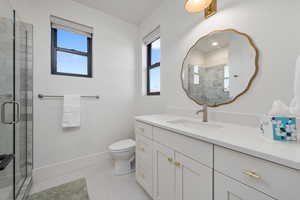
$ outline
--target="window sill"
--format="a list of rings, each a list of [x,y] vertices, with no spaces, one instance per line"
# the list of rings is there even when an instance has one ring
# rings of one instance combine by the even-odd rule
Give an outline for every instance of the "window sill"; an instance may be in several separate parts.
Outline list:
[[[152,93],[147,93],[146,96],[160,96],[160,92],[154,92]]]
[[[82,75],[78,74],[66,73],[56,72],[52,72],[51,75],[54,75],[67,76],[79,77],[86,78],[92,78],[92,76],[90,75]]]

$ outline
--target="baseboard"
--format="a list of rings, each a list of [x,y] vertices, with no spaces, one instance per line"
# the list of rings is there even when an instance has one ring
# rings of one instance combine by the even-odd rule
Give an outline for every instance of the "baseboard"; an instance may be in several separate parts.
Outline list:
[[[101,170],[102,168],[103,170],[108,169],[112,167],[112,160],[109,154],[109,152],[103,152],[95,154],[94,154],[82,157],[81,157],[67,161],[57,163],[39,168],[33,169],[33,180],[35,183],[44,181],[50,178],[53,178],[65,175],[79,170],[84,169],[91,167],[97,167]]]

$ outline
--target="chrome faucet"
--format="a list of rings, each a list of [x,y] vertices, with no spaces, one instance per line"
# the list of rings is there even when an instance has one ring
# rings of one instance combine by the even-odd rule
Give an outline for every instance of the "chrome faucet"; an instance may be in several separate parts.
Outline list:
[[[205,104],[203,104],[202,107],[203,108],[195,113],[197,114],[198,116],[201,111],[203,114],[203,122],[208,122],[208,106]]]

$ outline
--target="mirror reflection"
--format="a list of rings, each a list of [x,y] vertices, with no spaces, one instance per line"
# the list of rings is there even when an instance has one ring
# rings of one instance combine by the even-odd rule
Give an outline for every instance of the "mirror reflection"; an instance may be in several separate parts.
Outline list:
[[[184,60],[182,68],[182,84],[183,88],[189,97],[197,103],[201,105],[205,104],[211,107],[219,106],[219,105],[231,103],[241,95],[247,91],[258,70],[258,51],[251,39],[248,35],[239,32],[232,29],[221,31],[216,31],[205,36],[198,40],[194,46],[189,51]]]

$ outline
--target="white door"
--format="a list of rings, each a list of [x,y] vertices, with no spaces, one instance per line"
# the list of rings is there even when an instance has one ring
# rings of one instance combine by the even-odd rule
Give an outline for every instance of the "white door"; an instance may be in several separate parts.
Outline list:
[[[215,172],[215,188],[214,192],[215,200],[274,200],[274,199],[260,192],[232,179],[222,175],[217,172]]]
[[[154,161],[153,163],[154,167],[154,200],[174,200],[175,198],[175,174],[174,155],[174,151],[166,147],[156,143],[154,143],[154,157],[153,155]]]
[[[212,178],[213,174],[213,170],[181,154],[176,152],[175,154],[176,176],[176,200],[212,200],[213,192],[213,183]]]

